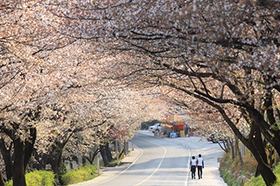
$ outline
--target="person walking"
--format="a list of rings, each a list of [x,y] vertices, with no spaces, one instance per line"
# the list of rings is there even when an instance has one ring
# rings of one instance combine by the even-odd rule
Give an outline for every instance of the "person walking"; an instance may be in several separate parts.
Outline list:
[[[192,158],[190,162],[190,169],[192,173],[192,179],[195,179],[195,175],[197,164],[196,159],[195,161],[195,156],[192,156]]]
[[[198,179],[202,179],[202,170],[204,167],[204,161],[202,157],[201,158],[201,154],[199,154],[198,157],[198,159],[196,160],[198,172]]]

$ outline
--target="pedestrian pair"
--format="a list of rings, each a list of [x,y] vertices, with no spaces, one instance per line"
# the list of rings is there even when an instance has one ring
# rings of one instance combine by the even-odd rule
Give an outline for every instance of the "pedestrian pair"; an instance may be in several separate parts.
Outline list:
[[[201,156],[201,154],[199,154],[197,160],[195,160],[195,156],[192,156],[192,158],[190,162],[190,167],[192,178],[192,179],[196,179],[195,178],[196,167],[198,170],[198,179],[202,179],[202,170],[204,167],[204,161]]]

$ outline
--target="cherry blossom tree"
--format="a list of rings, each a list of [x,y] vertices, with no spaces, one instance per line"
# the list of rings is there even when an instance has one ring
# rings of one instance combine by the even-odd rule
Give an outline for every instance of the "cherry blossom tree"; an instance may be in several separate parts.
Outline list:
[[[123,40],[126,49],[136,50],[149,56],[145,61],[141,62],[134,60],[128,64],[137,64],[139,68],[133,72],[129,71],[121,77],[131,75],[141,77],[148,82],[168,85],[197,98],[205,102],[219,111],[233,131],[251,151],[259,163],[258,169],[263,177],[267,185],[271,185],[276,179],[268,165],[261,135],[277,149],[279,145],[279,128],[275,118],[278,106],[275,95],[279,92],[279,60],[277,56],[279,48],[277,23],[278,25],[277,2],[273,2],[269,5],[265,5],[260,2],[234,2],[228,1],[198,2],[181,2],[171,3],[163,1],[157,1],[154,6],[144,6],[138,8],[142,21],[136,22],[136,17],[131,18],[132,25],[124,31],[114,33]],[[237,107],[251,127],[249,135],[244,136],[236,125],[238,118],[231,118],[230,113],[225,110],[223,105],[231,105]],[[145,78],[148,73],[150,78]]]
[[[151,1],[136,1],[90,2],[68,4],[53,12],[58,18],[70,20],[67,31],[73,37],[80,37],[90,39],[98,39],[108,43],[107,47],[124,52],[118,56],[115,63],[110,65],[117,69],[114,78],[121,77],[121,81],[131,85],[138,83],[141,78],[141,84],[166,85],[174,88],[207,103],[219,112],[238,138],[250,149],[259,164],[258,168],[267,185],[272,185],[276,178],[272,171],[268,166],[263,143],[262,136],[273,145],[279,154],[279,125],[276,118],[278,113],[279,73],[279,30],[277,26],[279,22],[279,1],[218,1],[167,1],[161,0]],[[244,135],[237,126],[239,119],[230,117],[233,112],[228,112],[225,108],[237,108],[250,127],[249,135]],[[76,7],[70,11],[67,7]],[[62,27],[56,27],[62,33]]]
[[[13,141],[14,153],[27,148],[26,144],[35,140],[36,128],[40,124],[47,125],[41,112],[50,108],[51,103],[68,103],[66,97],[73,96],[70,100],[84,100],[76,97],[91,88],[101,89],[104,85],[96,86],[97,76],[94,69],[103,71],[98,77],[112,79],[105,84],[112,87],[125,84],[133,88],[162,87],[169,87],[185,95],[191,96],[211,106],[211,117],[219,113],[234,133],[248,148],[259,163],[258,169],[267,185],[272,185],[276,178],[271,169],[268,167],[263,138],[271,144],[280,154],[279,111],[279,24],[279,2],[272,0],[249,0],[239,1],[225,0],[203,1],[199,0],[191,1],[180,0],[176,1],[156,0],[151,2],[138,0],[90,1],[76,1],[56,0],[42,1],[38,0],[26,1],[17,1],[1,3],[1,36],[0,40],[1,74],[0,86],[1,94],[1,126],[1,133]],[[129,115],[123,120],[129,123],[139,120],[126,107],[114,106],[114,113],[109,108],[97,110],[97,113],[106,113],[108,123],[100,128],[103,133],[112,124],[126,128],[126,124],[120,122],[120,109],[128,110]],[[15,185],[24,185],[24,169],[30,156],[28,153],[25,160],[19,159],[21,167],[18,173]],[[78,108],[69,115],[64,112],[63,116],[77,121]],[[247,133],[243,132],[241,121],[246,121]],[[58,102],[54,98],[58,96],[66,99]],[[187,103],[185,98],[180,97],[180,103]],[[88,124],[90,120],[86,119],[84,123]],[[72,126],[70,120],[67,126]]]
[[[26,168],[32,153],[37,135],[36,127],[41,118],[41,110],[45,107],[47,102],[60,93],[61,95],[61,90],[73,88],[76,86],[75,81],[66,81],[71,79],[68,73],[63,73],[63,63],[55,63],[60,59],[52,60],[47,59],[50,50],[56,50],[64,47],[73,42],[73,39],[69,40],[56,34],[52,28],[47,26],[45,18],[51,18],[46,13],[44,18],[41,16],[44,11],[42,6],[39,6],[38,1],[10,1],[1,3],[1,36],[0,40],[1,50],[1,64],[0,68],[1,72],[1,90],[0,94],[1,98],[0,112],[1,122],[0,126],[1,140],[1,152],[6,164],[6,178],[14,177],[13,185],[25,185],[25,180],[24,176]],[[70,67],[69,69],[64,71],[74,73]]]

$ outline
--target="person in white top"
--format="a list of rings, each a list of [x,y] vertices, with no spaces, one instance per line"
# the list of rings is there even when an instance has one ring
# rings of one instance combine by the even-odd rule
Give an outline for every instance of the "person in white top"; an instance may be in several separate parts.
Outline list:
[[[201,158],[201,153],[200,155],[199,153],[198,158],[196,161],[198,170],[198,179],[202,179],[202,170],[204,167],[204,161],[202,157]]]
[[[196,159],[195,161],[195,156],[192,156],[192,160],[190,162],[190,169],[192,173],[192,179],[195,179],[195,175],[197,164]]]

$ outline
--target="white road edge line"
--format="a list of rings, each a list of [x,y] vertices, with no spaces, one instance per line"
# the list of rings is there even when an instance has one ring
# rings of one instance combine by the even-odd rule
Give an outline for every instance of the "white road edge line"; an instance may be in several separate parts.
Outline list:
[[[162,158],[160,162],[157,167],[152,174],[151,174],[144,180],[143,180],[140,182],[134,185],[135,186],[141,185],[143,183],[150,179],[159,169],[166,155],[167,151],[168,150],[164,147],[158,144],[151,142],[148,143],[152,143],[158,146],[159,146],[164,149],[164,153]]]
[[[99,183],[97,185],[103,184],[110,181],[115,178],[127,171],[131,166],[135,164],[135,163],[143,154],[143,150],[134,144],[134,147],[140,150],[141,152],[141,153],[128,167],[121,172],[116,175],[113,177],[109,179]]]
[[[188,158],[189,156],[188,161],[188,169],[186,178],[185,182],[185,186],[189,185],[188,184],[188,179],[190,175],[190,171],[189,170],[190,166],[189,162],[190,162],[191,155],[191,151],[189,147],[187,147],[187,148],[189,152],[189,154]],[[185,147],[186,147],[186,146],[185,145]]]

